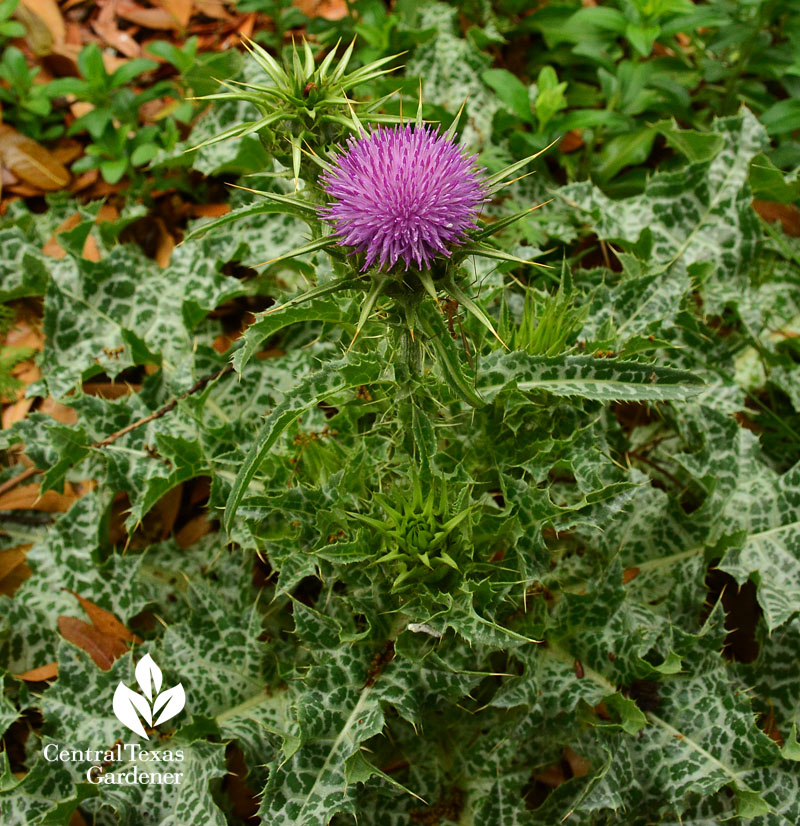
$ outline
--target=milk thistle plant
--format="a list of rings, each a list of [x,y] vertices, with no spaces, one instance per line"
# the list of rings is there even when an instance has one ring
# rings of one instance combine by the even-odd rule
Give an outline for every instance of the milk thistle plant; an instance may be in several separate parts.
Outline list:
[[[291,72],[250,48],[275,85],[226,93],[255,103],[264,116],[231,132],[258,131],[294,181],[290,191],[253,190],[269,212],[281,211],[303,220],[311,232],[308,241],[265,264],[326,253],[331,262],[314,286],[259,313],[238,346],[233,363],[243,377],[262,342],[296,322],[316,322],[337,344],[271,411],[228,489],[223,526],[234,536],[244,522],[279,572],[277,590],[296,588],[304,572],[323,581],[325,621],[295,608],[299,635],[308,624],[335,621],[342,639],[379,641],[368,668],[352,680],[368,689],[382,684],[381,671],[391,668],[404,687],[390,696],[426,696],[425,683],[463,679],[475,710],[528,704],[550,689],[526,687],[536,669],[585,673],[576,653],[585,644],[571,636],[580,597],[559,589],[551,574],[574,531],[599,536],[634,494],[640,479],[604,454],[611,450],[600,430],[606,403],[620,400],[649,403],[680,401],[697,393],[703,383],[691,373],[653,365],[641,357],[657,346],[655,338],[637,341],[631,358],[618,358],[612,322],[588,334],[569,268],[562,265],[559,292],[501,296],[498,320],[474,294],[468,273],[469,259],[481,256],[535,278],[536,264],[496,247],[491,237],[528,216],[538,205],[487,220],[487,204],[540,154],[530,155],[491,175],[456,142],[463,106],[447,129],[424,121],[421,95],[412,120],[381,114],[383,103],[353,100],[358,80],[388,72],[385,61],[345,73],[346,53],[334,71],[330,52],[317,67],[306,43],[304,63],[293,48]],[[653,645],[660,649],[654,662],[673,662],[668,636],[632,642],[631,654],[600,689],[585,692],[587,731],[606,724],[616,731],[640,732],[647,722],[640,709],[617,689],[628,681],[663,673],[647,659]],[[260,496],[254,480],[269,488],[283,434],[302,417],[302,428],[313,427],[323,408],[351,434],[326,448],[316,439],[314,462],[293,461],[292,495]],[[287,769],[271,773],[263,813],[292,812],[292,823],[326,823],[313,789],[299,802],[288,792]],[[452,633],[453,652],[476,646],[502,654],[475,670],[456,655],[436,678],[402,670],[435,657]],[[278,501],[298,516],[290,539],[275,543],[270,514]],[[582,562],[563,562],[577,594],[594,572]],[[526,674],[509,694],[494,681],[494,671]],[[205,233],[238,220],[235,211],[196,230]],[[427,716],[417,704],[406,718],[415,725]],[[341,611],[363,617],[365,630],[357,630]],[[606,701],[605,723],[588,710]],[[451,312],[464,312],[460,339]],[[608,651],[591,660],[607,671]],[[735,787],[744,800],[752,791],[743,781]],[[397,731],[407,745],[415,741],[412,731]],[[470,822],[501,823],[486,813]],[[248,218],[258,206],[248,205],[239,214]],[[379,772],[371,762],[359,777]],[[370,798],[380,812],[379,794]],[[557,482],[561,474],[577,483]]]
[[[770,443],[759,430],[770,399],[796,372],[800,290],[772,244],[760,243],[747,179],[770,163],[762,128],[747,112],[715,122],[713,135],[648,123],[649,140],[659,130],[691,158],[684,168],[633,170],[645,194],[613,197],[590,181],[558,185],[546,172],[555,200],[538,214],[527,185],[511,182],[534,169],[513,147],[544,144],[544,112],[555,94],[569,109],[548,122],[571,123],[574,71],[541,71],[528,121],[513,120],[517,141],[495,142],[511,112],[499,108],[483,154],[468,152],[459,129],[482,125],[470,105],[438,125],[424,119],[420,102],[402,117],[393,100],[368,98],[366,80],[385,89],[396,58],[358,66],[354,47],[320,52],[300,41],[277,58],[249,41],[245,83],[230,83],[218,95],[228,127],[206,143],[248,135],[236,159],[269,157],[264,169],[237,183],[251,188],[246,204],[219,218],[196,221],[164,270],[132,243],[115,243],[135,215],[97,223],[97,203],[56,229],[67,213],[52,213],[42,225],[15,200],[0,230],[2,287],[28,317],[44,294],[42,378],[31,386],[39,398],[24,419],[0,430],[2,447],[24,444],[31,463],[0,467],[0,824],[60,824],[81,821],[95,826],[672,826],[753,820],[753,826],[800,824],[797,661],[800,468],[787,459],[789,439]],[[143,688],[136,707],[152,711],[140,677],[145,652],[163,670],[164,684],[185,689],[185,707],[145,730],[153,750],[179,753],[184,781],[176,785],[94,785],[90,777],[126,775],[118,757],[53,763],[39,757],[44,747],[77,755],[109,749],[121,731],[112,697]],[[597,12],[615,27],[602,51],[585,49],[610,67],[626,26],[622,11],[577,8],[573,34]],[[484,76],[498,83],[498,100],[524,116],[530,108],[503,68]],[[530,26],[561,26],[569,5],[550,5],[518,18],[528,42]],[[619,81],[677,62],[654,51],[650,60],[620,63]],[[418,7],[455,19],[451,3],[393,4],[387,21]],[[628,122],[618,111],[586,110],[590,123]],[[520,159],[497,173],[480,161],[509,152]],[[472,54],[472,42],[440,31],[434,38]],[[383,4],[355,3],[345,26]],[[602,142],[602,159],[628,137]],[[54,231],[63,256],[45,254]],[[99,256],[85,257],[87,237],[97,240]],[[247,111],[247,121],[230,126],[230,113]]]

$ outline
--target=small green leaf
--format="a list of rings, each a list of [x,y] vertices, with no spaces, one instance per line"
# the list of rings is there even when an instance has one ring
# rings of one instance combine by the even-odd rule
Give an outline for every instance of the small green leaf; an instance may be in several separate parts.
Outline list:
[[[680,129],[674,121],[661,121],[654,126],[666,140],[668,144],[681,153],[692,163],[705,163],[714,159],[724,147],[725,143],[723,136],[712,132],[702,132],[690,129]]]
[[[657,25],[653,25],[647,26],[634,23],[628,23],[625,30],[625,36],[638,53],[644,57],[648,57],[652,50],[654,42],[659,35],[662,29]]]
[[[768,803],[764,800],[760,793],[749,789],[743,789],[736,786],[734,790],[736,801],[737,816],[744,819],[751,819],[769,814],[772,810]]]
[[[488,69],[482,73],[483,80],[495,91],[502,102],[518,117],[527,122],[532,122],[531,106],[527,87],[519,80],[517,76],[505,69]]]
[[[761,116],[761,121],[770,136],[784,134],[797,130],[800,124],[800,100],[793,97],[773,103]]]
[[[636,130],[629,134],[619,135],[605,143],[600,153],[599,164],[596,170],[597,179],[602,182],[606,182],[610,180],[624,167],[640,164],[646,161],[650,153],[657,131],[650,127]]]

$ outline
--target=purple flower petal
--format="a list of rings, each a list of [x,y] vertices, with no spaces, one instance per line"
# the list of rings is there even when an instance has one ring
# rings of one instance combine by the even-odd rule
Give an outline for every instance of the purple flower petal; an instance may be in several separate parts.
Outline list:
[[[354,247],[354,252],[366,252],[365,270],[377,261],[380,269],[389,269],[400,259],[407,269],[413,264],[422,269],[429,269],[435,254],[450,255],[450,247],[464,242],[467,230],[476,228],[477,207],[485,200],[485,191],[473,156],[468,156],[450,140],[427,126],[379,127],[358,139],[348,138],[347,150],[333,159],[334,166],[322,174],[320,182],[326,193],[334,199],[319,211],[321,217],[333,223],[341,245]]]

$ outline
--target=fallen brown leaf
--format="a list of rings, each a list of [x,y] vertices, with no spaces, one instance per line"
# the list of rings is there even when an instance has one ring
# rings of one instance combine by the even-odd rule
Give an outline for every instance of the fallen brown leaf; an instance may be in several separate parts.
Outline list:
[[[190,507],[199,503],[204,503],[208,501],[210,494],[211,479],[207,476],[200,476],[191,480],[190,491],[188,498],[188,504]]]
[[[206,514],[202,514],[188,521],[178,532],[176,535],[177,544],[182,548],[187,548],[212,531],[212,525]]]
[[[348,7],[345,0],[294,0],[293,5],[301,11],[305,16],[313,18],[320,17],[324,19],[334,21],[342,19],[348,15]]]
[[[654,42],[652,51],[655,56],[660,57],[675,57],[675,52],[670,48],[656,41]]]
[[[108,196],[119,192],[127,187],[127,183],[109,184],[100,177],[91,187],[83,191],[87,200],[95,200],[104,198]]]
[[[141,57],[142,52],[141,46],[133,38],[130,33],[120,30],[117,23],[117,3],[113,1],[101,0],[98,4],[99,14],[91,24],[93,30],[99,36],[110,46],[129,58]]]
[[[95,107],[90,101],[75,101],[70,104],[70,113],[77,119],[91,112]]]
[[[172,16],[182,29],[186,29],[191,19],[193,4],[193,0],[157,0],[157,4],[163,8]]]
[[[581,130],[576,129],[568,131],[558,145],[558,149],[563,153],[567,154],[575,151],[584,146],[584,142]]]
[[[183,484],[179,484],[163,495],[143,519],[143,528],[147,536],[164,540],[171,534],[180,506],[182,496]]]
[[[66,32],[65,21],[55,0],[21,0],[17,10],[17,14],[28,30],[27,43],[35,54],[40,55],[49,54],[54,44],[64,43]]]
[[[64,495],[51,490],[42,493],[39,482],[26,485],[21,485],[0,496],[0,510],[32,510],[50,513],[62,513],[67,511],[83,493],[77,493],[73,485],[66,483]]]
[[[800,237],[800,210],[793,204],[784,204],[776,202],[757,200],[754,199],[752,203],[754,209],[761,218],[770,223],[780,221],[784,232],[791,237]]]
[[[19,588],[28,578],[32,576],[32,572],[25,561],[19,565],[6,577],[0,581],[0,595],[13,596]]]
[[[116,7],[117,16],[146,28],[158,30],[179,30],[183,27],[170,12],[163,8],[149,8],[141,5],[132,0],[117,0]]]
[[[73,42],[75,28],[70,24],[67,29],[67,42],[54,44],[51,53],[43,58],[52,69],[55,75],[59,77],[74,76],[79,76],[78,59],[81,49],[82,40]],[[78,32],[82,31],[79,26]]]
[[[6,195],[14,195],[21,198],[39,197],[45,194],[45,190],[39,187],[21,181],[20,183],[6,187],[5,192]]]
[[[212,346],[217,353],[224,354],[230,347],[242,334],[235,331],[232,333],[221,333],[212,341]]]
[[[71,816],[69,821],[68,826],[87,826],[86,820],[80,812],[81,811],[76,810]]]
[[[563,754],[564,758],[569,764],[573,777],[577,778],[584,777],[591,770],[591,762],[576,753],[570,746],[564,748]]]
[[[164,118],[169,116],[175,112],[177,108],[181,105],[181,101],[171,97],[164,96],[142,104],[139,109],[139,114],[140,118],[143,123],[156,123]]]
[[[175,240],[168,231],[164,222],[161,218],[156,218],[159,232],[157,246],[154,258],[161,268],[165,268],[169,265],[171,254],[175,247]]]
[[[26,360],[14,366],[11,371],[12,376],[24,385],[16,391],[16,395],[9,398],[4,397],[3,400],[7,402],[12,402],[22,400],[25,396],[25,387],[40,379],[42,373],[32,360]]]
[[[14,376],[27,385],[41,378],[41,371],[33,361],[27,360],[16,365],[12,372]]]
[[[76,424],[78,420],[78,415],[74,408],[68,406],[57,402],[50,397],[46,397],[40,404],[38,410],[41,412],[49,415],[57,421],[63,424],[72,425]]]
[[[566,782],[566,778],[562,765],[556,764],[546,768],[540,772],[534,773],[533,777],[538,782],[550,788],[556,788]]]
[[[141,389],[141,385],[137,384],[121,383],[99,382],[87,382],[83,384],[83,391],[86,395],[90,395],[113,400],[128,395],[133,392],[137,392]]]
[[[32,544],[26,544],[0,551],[0,595],[12,596],[24,581],[31,576],[32,572],[26,563],[26,555]]]
[[[108,221],[116,221],[119,217],[119,210],[111,204],[105,203],[99,209],[96,219],[96,223],[99,224]]]
[[[60,260],[66,256],[66,252],[60,244],[57,237],[61,233],[67,232],[73,229],[83,220],[78,212],[67,218],[58,226],[53,234],[43,246],[42,249],[43,253],[49,256]],[[86,239],[82,251],[82,257],[87,260],[95,261],[96,262],[100,260],[100,251],[94,238],[89,234]]]
[[[256,18],[256,13],[254,12],[247,15],[238,25],[238,35],[245,37],[251,37],[255,28]]]
[[[0,162],[23,181],[41,190],[52,191],[65,187],[70,182],[70,176],[65,167],[57,160],[53,154],[36,142],[24,136],[6,124],[0,124]]]
[[[126,493],[121,491],[116,494],[110,510],[108,521],[108,540],[111,545],[123,544],[127,541],[128,535],[125,525],[126,516],[130,508],[130,502]]]
[[[29,543],[27,544],[18,546],[0,551],[0,581],[4,579],[18,566],[26,561],[26,553],[33,546]]]
[[[259,360],[265,360],[282,357],[286,354],[286,351],[280,348],[270,348],[265,350],[257,352],[255,357]]]
[[[68,826],[86,826],[86,818],[76,809],[70,816]]]
[[[51,151],[53,155],[58,161],[66,166],[74,161],[83,154],[83,146],[78,140],[64,138],[60,141],[58,145],[54,147]]]
[[[776,718],[774,708],[770,701],[768,714],[761,721],[761,727],[765,734],[776,743],[779,747],[783,747],[784,743],[782,735],[777,726]]]
[[[99,175],[99,169],[92,169],[85,172],[73,180],[70,190],[73,193],[82,191],[90,187],[97,182]]]
[[[192,217],[220,217],[229,213],[231,208],[229,204],[223,203],[218,204],[190,204],[188,211]]]
[[[218,0],[195,0],[195,8],[196,12],[214,20],[231,20],[232,18],[224,4]]]
[[[75,213],[74,215],[70,216],[60,224],[42,248],[42,252],[46,255],[60,260],[66,256],[66,252],[61,246],[57,239],[57,235],[75,228],[80,222],[81,218],[79,213]]]
[[[30,682],[39,682],[49,680],[57,677],[58,671],[58,662],[53,662],[30,670],[20,674],[12,675],[18,679]]]
[[[82,257],[93,262],[99,262],[101,258],[101,254],[96,241],[91,234],[87,236],[82,253]]]
[[[128,647],[119,637],[100,631],[94,626],[88,623],[70,616],[59,616],[57,623],[59,632],[68,641],[74,644],[89,654],[95,663],[103,670],[109,670],[116,659],[128,652]]]
[[[4,342],[6,346],[32,348],[38,351],[42,350],[44,345],[44,339],[41,330],[24,321],[17,321],[5,336]]]
[[[70,589],[65,589],[77,599],[87,614],[97,630],[115,637],[126,642],[134,642],[139,644],[143,641],[132,632],[110,612],[97,605]]]
[[[631,567],[623,570],[622,581],[623,585],[627,584],[638,576],[641,570],[637,567]]]
[[[3,429],[7,429],[15,423],[24,419],[34,402],[34,398],[23,398],[10,404],[3,409],[1,421]]]

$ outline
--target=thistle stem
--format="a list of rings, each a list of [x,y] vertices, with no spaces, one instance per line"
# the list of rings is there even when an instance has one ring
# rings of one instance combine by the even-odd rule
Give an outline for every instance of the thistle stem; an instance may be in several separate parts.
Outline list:
[[[411,380],[422,375],[422,351],[420,337],[414,334],[412,328],[406,327],[402,331],[401,346],[401,357],[408,372],[408,376]]]

